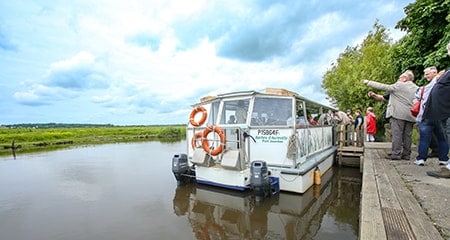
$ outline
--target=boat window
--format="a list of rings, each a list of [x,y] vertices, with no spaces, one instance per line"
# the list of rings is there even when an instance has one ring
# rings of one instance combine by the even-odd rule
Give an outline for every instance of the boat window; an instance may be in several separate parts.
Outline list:
[[[326,125],[330,124],[329,115],[329,108],[325,108],[319,104],[312,102],[300,100],[297,100],[297,120],[296,127],[301,127],[321,125]]]
[[[258,97],[255,100],[252,115],[251,121],[251,125],[258,126],[264,125],[268,126],[279,125],[284,125],[288,124],[289,119],[292,119],[292,99],[288,98]]]
[[[246,123],[248,112],[249,103],[249,99],[241,99],[239,100],[225,101],[223,106],[221,118],[220,124],[242,124]]]
[[[211,108],[209,112],[208,113],[208,117],[207,124],[210,125],[214,125],[216,122],[218,116],[219,108],[219,101],[218,101],[211,103]]]

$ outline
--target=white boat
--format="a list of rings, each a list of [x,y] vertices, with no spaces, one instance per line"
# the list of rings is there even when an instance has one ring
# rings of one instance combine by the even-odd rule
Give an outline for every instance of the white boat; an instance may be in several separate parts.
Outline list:
[[[332,123],[332,108],[307,99],[293,92],[282,89],[267,88],[263,91],[250,91],[234,92],[211,97],[202,98],[200,102],[194,105],[189,118],[186,135],[188,142],[187,153],[174,154],[172,170],[178,180],[182,182],[183,176],[190,175],[199,183],[240,190],[255,189],[263,192],[280,190],[297,193],[303,193],[314,184],[314,172],[324,174],[333,165],[336,151],[335,127]],[[271,182],[270,190],[266,190],[267,181]]]

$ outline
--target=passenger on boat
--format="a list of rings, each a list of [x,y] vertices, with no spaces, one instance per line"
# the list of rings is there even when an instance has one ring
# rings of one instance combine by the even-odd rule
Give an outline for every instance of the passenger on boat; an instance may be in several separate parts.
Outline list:
[[[266,125],[268,121],[268,114],[266,113],[262,113],[261,116],[261,121],[262,125]]]
[[[236,119],[236,123],[240,124],[245,123],[246,123],[247,115],[247,110],[245,106],[245,104],[243,100],[239,100],[238,103],[238,105],[235,113]]]
[[[235,116],[234,115],[230,115],[229,120],[228,119],[227,124],[235,124],[236,122]]]
[[[333,115],[331,111],[329,111],[320,115],[318,121],[317,120],[318,124],[319,125],[332,125],[333,123]]]
[[[315,125],[313,126],[317,125],[317,121],[310,115],[308,115],[308,121],[310,125]]]

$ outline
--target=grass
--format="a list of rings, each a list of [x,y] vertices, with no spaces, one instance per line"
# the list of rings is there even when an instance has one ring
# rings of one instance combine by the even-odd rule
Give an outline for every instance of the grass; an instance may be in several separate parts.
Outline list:
[[[75,146],[123,142],[128,142],[151,141],[155,140],[162,141],[175,141],[184,139],[186,132],[185,126],[118,126],[96,127],[56,128],[0,128],[0,156],[12,154],[12,147],[14,147],[16,154],[65,148]]]

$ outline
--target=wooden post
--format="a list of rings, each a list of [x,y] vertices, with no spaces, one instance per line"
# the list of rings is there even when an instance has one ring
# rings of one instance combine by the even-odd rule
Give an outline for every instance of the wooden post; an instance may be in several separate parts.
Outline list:
[[[16,158],[16,149],[17,147],[15,145],[15,139],[13,139],[11,145],[12,153],[15,160]]]

